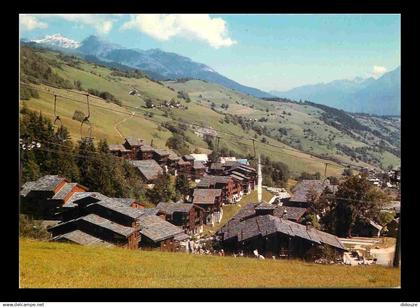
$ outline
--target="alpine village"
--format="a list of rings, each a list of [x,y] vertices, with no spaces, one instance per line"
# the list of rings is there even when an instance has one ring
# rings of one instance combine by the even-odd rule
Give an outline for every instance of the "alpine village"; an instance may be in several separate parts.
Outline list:
[[[400,257],[399,250],[400,198],[399,117],[352,113],[312,102],[270,96],[262,97],[198,78],[164,78],[155,72],[104,59],[105,50],[118,48],[94,36],[89,37],[76,48],[57,47],[54,43],[62,36],[49,36],[51,42],[22,40],[20,48],[20,259],[21,287],[367,287],[399,287]],[[102,54],[92,52],[100,47]]]

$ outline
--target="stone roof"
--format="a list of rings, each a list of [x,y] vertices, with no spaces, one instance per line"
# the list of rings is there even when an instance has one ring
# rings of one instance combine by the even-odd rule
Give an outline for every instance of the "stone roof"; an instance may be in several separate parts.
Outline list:
[[[155,150],[153,147],[147,144],[143,144],[140,148],[140,151],[143,152],[151,152]]]
[[[254,237],[260,236],[264,237],[277,232],[292,237],[297,237],[319,244],[325,244],[344,250],[345,248],[336,236],[318,230],[312,227],[308,227],[276,216],[268,215],[260,215],[241,221],[235,220],[231,221],[220,230],[220,232],[223,236],[223,240],[226,240],[236,238],[239,242],[247,240]]]
[[[128,161],[134,166],[135,166],[146,179],[147,181],[151,181],[157,179],[159,174],[160,174],[164,173],[162,167],[154,160],[131,160],[133,161]]]
[[[193,193],[193,203],[202,204],[214,204],[215,200],[216,197],[220,197],[223,190],[219,189],[195,189]]]
[[[64,225],[68,224],[77,223],[81,221],[85,221],[86,222],[112,231],[123,236],[127,237],[132,234],[135,230],[135,228],[131,227],[127,227],[117,223],[115,223],[98,215],[92,213],[85,216],[84,216],[58,224],[48,229],[50,231],[56,228],[60,228]]]
[[[30,187],[31,192],[32,191],[54,191],[57,187],[62,181],[66,180],[65,178],[57,175],[45,175],[37,180],[29,183],[25,187],[26,190]]]
[[[170,157],[169,156],[174,153],[166,149],[154,149],[154,152],[158,155],[162,157],[166,156]]]
[[[210,169],[217,170],[223,170],[224,168],[222,163],[220,162],[213,162],[215,163],[211,163],[210,168]]]
[[[96,237],[77,229],[67,233],[60,235],[57,236],[51,239],[53,241],[57,241],[64,238],[65,239],[74,243],[76,243],[82,245],[97,245],[114,246],[114,244],[104,241]]]
[[[303,180],[297,184],[293,190],[293,194],[289,201],[294,202],[307,202],[308,200],[308,192],[310,191],[314,191],[319,195],[323,192],[326,187],[329,187],[332,191],[334,188],[334,186],[330,185],[329,180]]]
[[[272,204],[270,204],[266,202],[262,202],[257,204],[256,203],[255,210],[275,210],[273,209],[277,208],[277,206]]]
[[[131,150],[125,148],[123,145],[119,144],[109,144],[108,146],[110,151],[113,152],[113,151],[130,152]]]
[[[77,206],[79,202],[83,202],[86,205],[92,203],[97,202],[101,200],[108,199],[108,197],[100,193],[96,192],[75,192],[67,201],[63,206],[65,208],[69,208]]]
[[[275,209],[274,210],[273,215],[276,216],[280,217],[284,219],[293,220],[297,221],[298,220],[305,214],[307,209],[306,208],[296,207],[283,206],[279,206]]]
[[[129,145],[133,147],[137,147],[143,145],[143,140],[142,140],[139,138],[132,137],[129,137],[125,138],[125,139]]]
[[[139,218],[140,229],[140,233],[144,236],[155,242],[158,242],[175,236],[185,232],[181,228],[174,225],[168,222],[157,216],[153,215],[145,216]]]
[[[218,176],[208,175],[201,178],[199,184],[198,182],[197,187],[208,187],[213,186],[218,183],[227,184],[230,178],[228,177],[230,176]]]
[[[206,168],[204,164],[202,162],[194,160],[193,163],[193,168],[196,169],[204,169]]]
[[[102,207],[116,212],[129,217],[133,219],[135,219],[139,217],[144,213],[142,209],[138,208],[133,208],[108,198],[109,199],[101,200],[90,205],[87,207],[96,206],[100,206]]]
[[[128,207],[131,207],[132,203],[135,202],[136,202],[136,200],[132,198],[108,198],[110,199],[124,205]]]
[[[191,203],[181,203],[165,202],[161,202],[157,204],[156,208],[160,210],[158,211],[166,214],[171,215],[175,212],[180,212],[187,213],[193,208],[193,204]]]
[[[208,155],[206,154],[190,154],[190,156],[191,156],[196,160],[194,161],[207,162],[208,160]]]

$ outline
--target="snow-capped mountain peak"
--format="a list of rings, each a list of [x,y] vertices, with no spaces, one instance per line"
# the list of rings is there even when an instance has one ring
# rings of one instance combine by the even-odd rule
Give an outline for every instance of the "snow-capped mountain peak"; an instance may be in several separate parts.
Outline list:
[[[46,35],[43,39],[33,40],[31,41],[33,42],[41,44],[46,44],[52,46],[63,48],[74,49],[78,48],[80,46],[80,42],[67,38],[58,33],[56,34],[50,35]]]

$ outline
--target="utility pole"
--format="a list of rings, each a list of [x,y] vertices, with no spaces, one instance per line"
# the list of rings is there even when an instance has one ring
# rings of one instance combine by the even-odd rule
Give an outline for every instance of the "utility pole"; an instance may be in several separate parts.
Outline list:
[[[399,267],[400,265],[400,245],[401,235],[400,230],[401,226],[401,220],[399,220],[398,227],[396,242],[395,253],[394,252],[393,266],[395,267]]]

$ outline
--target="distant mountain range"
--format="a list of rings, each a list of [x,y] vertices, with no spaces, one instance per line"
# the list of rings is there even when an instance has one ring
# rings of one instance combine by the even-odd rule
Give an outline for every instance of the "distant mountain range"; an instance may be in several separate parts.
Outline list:
[[[186,78],[195,79],[199,79],[219,84],[231,89],[260,98],[274,97],[274,95],[264,92],[258,89],[242,85],[218,73],[207,65],[195,62],[189,58],[173,53],[163,51],[159,49],[142,50],[125,48],[119,45],[112,43],[93,35],[88,37],[80,43],[70,39],[66,38],[59,34],[46,36],[44,39],[34,40],[30,42],[36,43],[44,47],[55,49],[69,53],[74,53],[86,56],[94,57],[102,61],[117,63],[141,70],[148,74],[153,78],[158,80],[179,79]]]
[[[363,113],[367,113],[379,115],[400,115],[401,105],[401,71],[400,66],[395,69],[385,74],[378,79],[370,78],[365,79],[361,78],[356,78],[352,80],[337,80],[327,83],[322,83],[302,86],[286,91],[271,91],[270,93],[279,97],[297,100],[307,100],[352,112]]]

